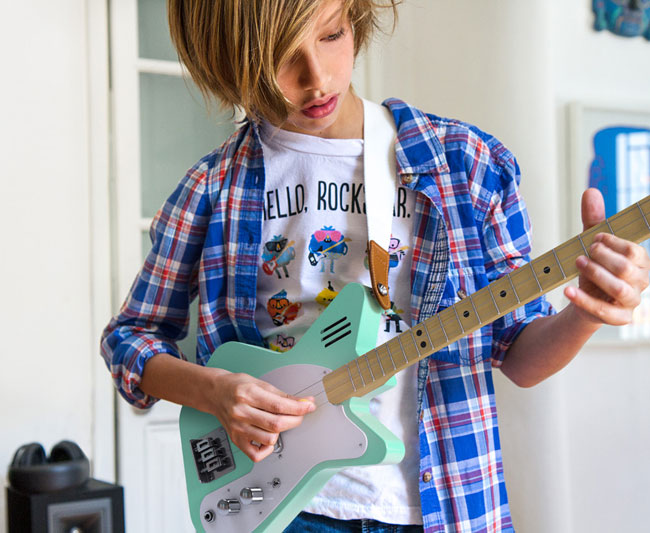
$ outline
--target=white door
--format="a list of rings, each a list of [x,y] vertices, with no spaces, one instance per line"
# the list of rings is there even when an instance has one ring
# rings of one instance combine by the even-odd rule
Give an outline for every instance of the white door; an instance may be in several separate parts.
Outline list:
[[[165,10],[165,0],[113,0],[110,5],[110,30],[112,79],[114,182],[112,218],[114,241],[114,278],[115,309],[121,304],[150,246],[148,231],[152,217],[185,173],[198,159],[218,146],[235,129],[229,118],[213,114],[208,118],[202,98],[189,79],[181,78],[181,68],[169,39]],[[187,507],[178,424],[179,407],[162,401],[146,412],[135,410],[119,397],[117,408],[117,454],[119,482],[125,487],[126,531],[142,533],[177,533],[193,531]],[[195,342],[193,338],[196,326],[193,321],[188,338],[180,346],[189,359],[194,359]]]

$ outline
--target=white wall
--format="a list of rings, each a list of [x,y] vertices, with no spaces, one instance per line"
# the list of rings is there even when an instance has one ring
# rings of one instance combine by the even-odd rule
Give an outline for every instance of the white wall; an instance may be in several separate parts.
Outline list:
[[[407,0],[400,8],[400,21],[394,36],[362,62],[369,72],[362,85],[366,95],[376,100],[395,95],[434,113],[466,120],[499,137],[517,156],[523,175],[522,188],[534,226],[534,256],[554,247],[567,238],[563,200],[566,193],[566,106],[570,101],[639,102],[650,110],[650,43],[641,39],[630,40],[592,31],[591,2],[496,0]],[[650,497],[648,485],[650,437],[650,350],[648,346],[596,346],[591,343],[567,369],[533,389],[518,389],[497,372],[495,376],[500,417],[505,470],[515,527],[524,533],[638,531],[642,510]],[[564,305],[559,291],[551,297],[555,305]],[[575,205],[572,216],[579,217],[579,206]]]
[[[92,268],[93,249],[107,247],[106,239],[99,245],[91,234],[95,223],[91,215],[91,150],[89,92],[89,42],[86,29],[87,3],[83,0],[33,0],[29,2],[3,2],[0,20],[0,45],[3,61],[0,94],[0,178],[2,185],[0,216],[1,246],[0,277],[3,286],[0,316],[2,370],[0,374],[0,411],[1,415],[0,472],[3,477],[16,449],[23,443],[39,441],[49,450],[59,439],[75,440],[91,459],[95,459],[93,435],[106,432],[96,426],[113,425],[112,419],[92,420],[95,409],[94,372],[98,354],[93,299],[95,277]],[[0,533],[7,527],[4,490],[0,502]],[[99,299],[105,298],[105,289],[99,289]]]

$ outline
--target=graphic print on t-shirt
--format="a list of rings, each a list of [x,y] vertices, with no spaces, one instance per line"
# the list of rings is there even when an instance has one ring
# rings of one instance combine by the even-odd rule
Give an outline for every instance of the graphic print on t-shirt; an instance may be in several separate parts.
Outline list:
[[[278,278],[282,280],[281,269],[284,273],[285,278],[289,277],[287,266],[295,257],[295,250],[293,246],[295,241],[288,242],[288,239],[280,235],[274,235],[272,239],[264,244],[264,250],[262,256],[263,263],[262,268],[265,274],[271,275],[275,272]]]
[[[346,243],[352,240],[346,238],[341,232],[336,230],[331,226],[324,226],[311,235],[308,247],[309,252],[308,256],[310,264],[313,266],[321,265],[320,272],[324,272],[328,260],[329,262],[329,272],[334,274],[334,262],[337,261],[348,253],[348,246]]]
[[[328,286],[326,287],[316,295],[315,300],[321,307],[319,310],[324,310],[333,300],[337,296],[339,292],[334,289],[330,281],[328,279]]]
[[[299,302],[292,302],[288,299],[286,290],[283,289],[270,298],[267,303],[267,310],[272,320],[274,325],[279,326],[288,324],[296,318],[303,304]]]
[[[295,337],[291,336],[286,336],[279,332],[273,339],[269,339],[269,348],[274,351],[281,352],[285,352],[289,350],[294,346],[295,342]]]

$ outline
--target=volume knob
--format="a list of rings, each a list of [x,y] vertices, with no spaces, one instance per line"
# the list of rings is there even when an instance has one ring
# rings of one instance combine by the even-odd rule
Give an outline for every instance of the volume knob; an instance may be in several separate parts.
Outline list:
[[[264,497],[262,489],[258,487],[254,487],[250,488],[245,486],[240,492],[240,496],[243,504],[246,505],[253,503],[259,503],[263,501]]]
[[[222,499],[217,503],[217,507],[219,514],[226,515],[238,513],[240,511],[241,507],[239,500],[235,499]]]

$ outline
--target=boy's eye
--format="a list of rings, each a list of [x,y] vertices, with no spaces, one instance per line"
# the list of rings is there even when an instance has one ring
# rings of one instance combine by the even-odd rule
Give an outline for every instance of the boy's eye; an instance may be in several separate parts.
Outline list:
[[[344,35],[344,30],[342,27],[339,31],[333,34],[328,35],[325,39],[327,41],[335,41],[337,40]]]

